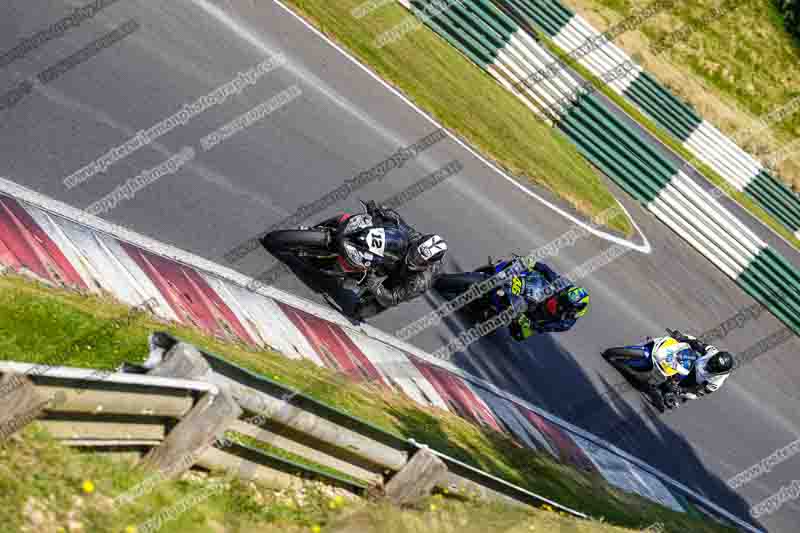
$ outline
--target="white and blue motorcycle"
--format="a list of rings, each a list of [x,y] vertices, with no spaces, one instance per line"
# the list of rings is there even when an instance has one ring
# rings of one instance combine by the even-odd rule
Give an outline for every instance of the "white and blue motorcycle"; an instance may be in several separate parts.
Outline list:
[[[669,335],[648,340],[645,344],[611,348],[602,353],[603,357],[623,374],[633,379],[650,397],[655,407],[661,412],[679,407],[684,401],[680,396],[679,382],[688,375],[699,356],[688,343],[679,341],[675,337],[682,338],[679,332],[667,329]]]

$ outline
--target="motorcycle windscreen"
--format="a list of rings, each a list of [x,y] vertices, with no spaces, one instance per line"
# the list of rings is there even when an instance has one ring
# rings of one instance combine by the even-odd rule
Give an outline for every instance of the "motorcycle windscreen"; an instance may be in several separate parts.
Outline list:
[[[654,347],[654,359],[658,366],[662,374],[666,377],[671,377],[677,374],[685,375],[688,374],[688,369],[682,365],[683,361],[692,351],[688,344],[679,342],[671,337],[668,337]]]
[[[524,279],[524,293],[527,299],[539,302],[547,300],[553,293],[552,289],[549,291],[546,290],[550,284],[541,273],[533,271],[526,271]]]

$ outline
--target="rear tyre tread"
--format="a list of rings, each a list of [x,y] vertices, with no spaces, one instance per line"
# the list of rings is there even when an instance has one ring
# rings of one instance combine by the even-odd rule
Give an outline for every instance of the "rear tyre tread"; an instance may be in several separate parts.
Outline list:
[[[300,250],[315,251],[327,251],[329,243],[329,236],[328,232],[317,229],[307,229],[305,230],[284,230],[274,231],[269,233],[260,239],[261,244],[269,251],[291,252]]]

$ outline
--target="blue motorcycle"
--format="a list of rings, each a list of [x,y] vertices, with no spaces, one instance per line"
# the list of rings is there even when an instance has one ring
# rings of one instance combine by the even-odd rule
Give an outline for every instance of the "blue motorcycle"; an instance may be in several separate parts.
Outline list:
[[[440,274],[433,287],[459,309],[475,321],[484,321],[499,315],[511,307],[522,310],[526,308],[525,296],[532,297],[541,302],[548,283],[540,273],[529,270],[519,255],[512,255],[511,259],[494,261],[489,257],[488,264],[471,272]]]
[[[666,409],[672,409],[680,407],[679,382],[689,374],[694,362],[698,357],[689,344],[676,340],[682,336],[679,332],[667,329],[669,335],[646,340],[645,344],[612,348],[603,352],[604,359],[626,376],[633,380],[641,391],[651,393],[652,404],[662,413]]]

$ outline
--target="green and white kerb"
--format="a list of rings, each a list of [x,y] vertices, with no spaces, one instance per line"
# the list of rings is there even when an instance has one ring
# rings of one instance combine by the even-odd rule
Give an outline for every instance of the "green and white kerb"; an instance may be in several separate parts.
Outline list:
[[[725,179],[735,189],[746,194],[800,238],[800,197],[781,181],[772,176],[765,167],[676,97],[649,75],[637,67],[637,73],[609,85],[616,92],[625,97],[681,142],[691,153]],[[581,17],[554,0],[535,1],[529,0],[495,0],[499,4],[517,5],[523,4],[538,28],[552,38],[553,42],[598,77],[612,67],[630,59],[627,54],[611,42],[619,34],[633,29],[654,15],[671,8],[674,2],[656,1],[635,12],[629,17],[602,34],[593,28]]]

